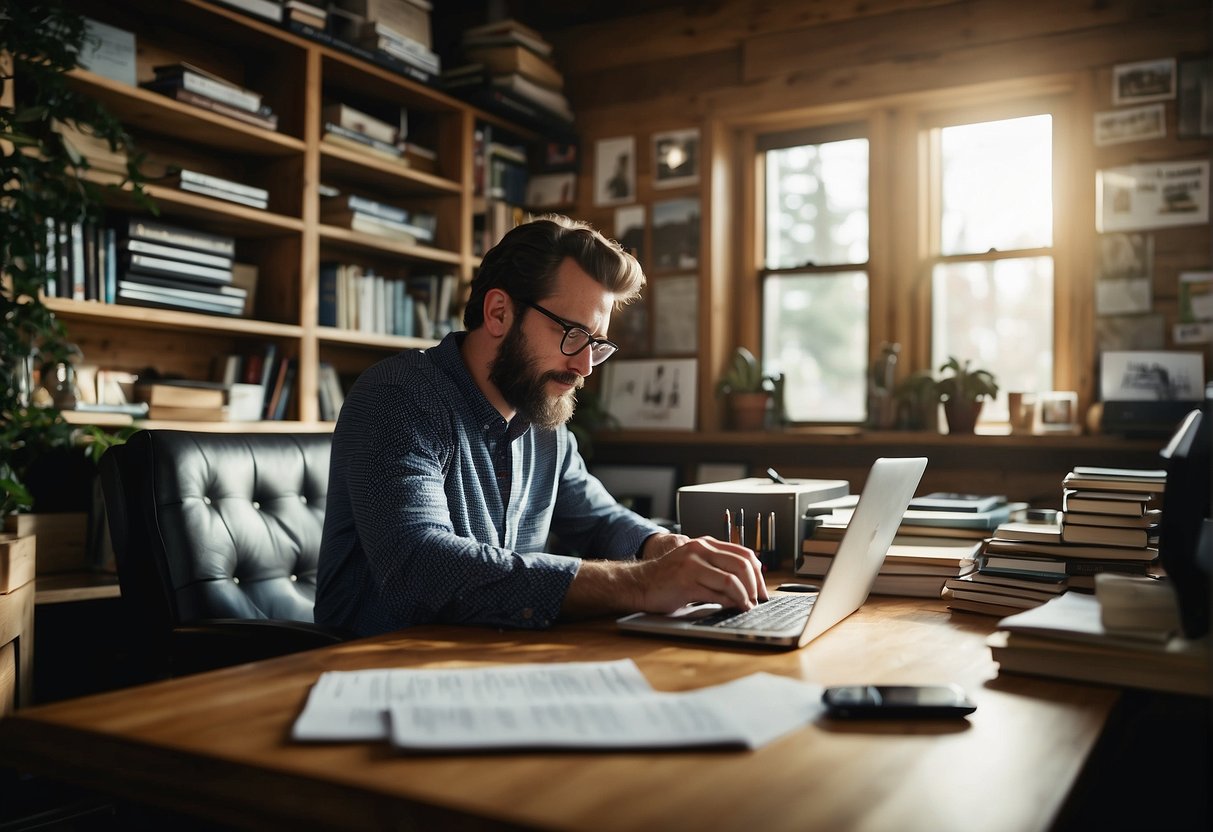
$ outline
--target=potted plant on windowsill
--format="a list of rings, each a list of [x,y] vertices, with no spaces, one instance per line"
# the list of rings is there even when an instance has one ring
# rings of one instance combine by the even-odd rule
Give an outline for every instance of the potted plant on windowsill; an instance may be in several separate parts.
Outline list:
[[[716,387],[717,395],[724,396],[727,406],[730,426],[739,430],[759,430],[767,426],[767,416],[777,389],[777,379],[764,375],[756,357],[746,347],[737,347],[728,368],[718,381]]]
[[[936,382],[938,394],[943,403],[949,433],[973,433],[985,399],[995,397],[1000,389],[993,375],[988,370],[971,368],[971,362],[966,359],[963,363],[954,356],[950,356],[947,362],[940,366],[940,372],[951,372]]]

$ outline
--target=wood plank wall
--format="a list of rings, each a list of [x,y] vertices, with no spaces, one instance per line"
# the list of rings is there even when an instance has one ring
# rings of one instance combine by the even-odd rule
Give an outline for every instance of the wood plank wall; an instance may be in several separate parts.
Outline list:
[[[993,84],[1033,77],[1066,76],[1079,96],[1077,111],[1085,116],[1111,108],[1112,69],[1115,64],[1168,57],[1181,58],[1209,53],[1211,20],[1209,0],[969,0],[723,0],[662,7],[630,17],[550,33],[582,137],[584,164],[578,187],[578,215],[612,232],[615,208],[593,206],[593,146],[599,138],[634,135],[637,143],[637,201],[649,205],[669,192],[652,190],[652,132],[700,126],[706,149],[729,121],[864,101],[890,100],[972,84]],[[701,370],[700,389],[709,389],[733,345],[756,336],[756,321],[718,321],[717,300],[729,292],[719,283],[734,280],[737,254],[711,237],[753,217],[720,216],[742,200],[701,177],[707,262],[701,265],[701,297],[713,300],[700,310],[701,354],[709,366]],[[1084,222],[1074,258],[1086,279],[1073,281],[1080,295],[1059,306],[1074,317],[1065,330],[1081,346],[1059,345],[1058,354],[1075,364],[1058,374],[1081,389],[1084,403],[1093,399],[1096,326],[1088,263],[1095,246],[1095,230]],[[1164,318],[1168,341],[1176,313],[1177,272],[1211,267],[1210,233],[1207,226],[1155,232],[1154,307]],[[1137,162],[1211,157],[1209,139],[1176,139],[1175,101],[1167,102],[1167,139],[1096,148],[1088,137],[1085,158],[1076,161],[1089,170]],[[1093,208],[1093,196],[1082,195],[1077,204]],[[716,418],[710,406],[700,411],[709,423]],[[1207,346],[1206,365],[1213,370]]]

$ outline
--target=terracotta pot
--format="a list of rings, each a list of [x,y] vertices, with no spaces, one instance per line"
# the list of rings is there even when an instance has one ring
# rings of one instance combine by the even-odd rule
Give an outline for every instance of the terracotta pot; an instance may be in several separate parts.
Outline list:
[[[975,426],[983,405],[983,400],[971,401],[957,401],[949,400],[944,403],[945,416],[950,434],[971,434],[975,432]]]
[[[766,417],[771,397],[768,392],[749,392],[745,393],[732,393],[727,396],[731,426],[737,430],[760,430],[766,427]]]

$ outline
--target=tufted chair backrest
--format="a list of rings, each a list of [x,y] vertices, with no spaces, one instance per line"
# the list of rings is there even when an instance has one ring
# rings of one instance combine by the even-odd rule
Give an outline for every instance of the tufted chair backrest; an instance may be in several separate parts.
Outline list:
[[[312,622],[317,566],[325,510],[331,436],[327,434],[232,434],[145,429],[133,435],[127,443],[110,449],[103,457],[101,475],[124,603],[138,626],[164,630],[204,619],[272,619]]]

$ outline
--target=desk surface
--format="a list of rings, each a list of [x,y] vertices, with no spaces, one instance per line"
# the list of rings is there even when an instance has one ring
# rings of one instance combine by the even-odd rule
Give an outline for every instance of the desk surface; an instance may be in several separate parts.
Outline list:
[[[618,634],[610,622],[573,623],[544,632],[501,632],[475,628],[427,627],[195,676],[23,710],[0,722],[0,764],[74,780],[94,788],[251,828],[334,829],[529,827],[576,830],[700,829],[830,830],[1046,830],[1061,807],[1118,696],[1113,689],[998,674],[984,641],[994,619],[949,613],[938,600],[873,598],[863,609],[799,652],[770,652]],[[630,656],[658,690],[689,690],[763,670],[819,684],[960,682],[979,706],[968,721],[838,725],[817,721],[760,749],[629,753],[549,752],[409,756],[394,752],[384,743],[296,744],[287,735],[313,681],[325,670],[399,666],[446,667],[509,663],[616,659]]]

